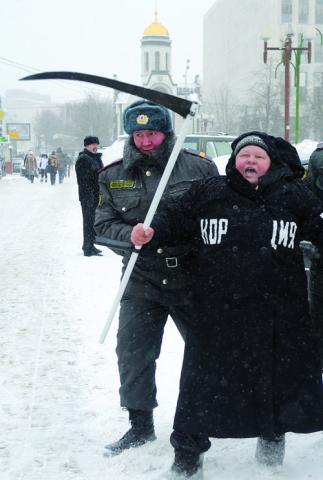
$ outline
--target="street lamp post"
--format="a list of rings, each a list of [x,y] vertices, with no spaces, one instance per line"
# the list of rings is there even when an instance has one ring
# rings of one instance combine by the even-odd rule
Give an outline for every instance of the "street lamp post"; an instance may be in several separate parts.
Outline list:
[[[268,52],[270,50],[283,51],[283,61],[285,69],[285,88],[284,86],[285,97],[284,103],[285,117],[284,122],[285,138],[289,142],[290,132],[290,66],[291,62],[292,52],[295,52],[297,60],[297,55],[301,55],[302,51],[307,51],[308,55],[308,63],[311,63],[311,57],[312,47],[310,39],[308,42],[308,47],[303,47],[301,42],[301,46],[297,47],[292,47],[292,33],[287,33],[284,43],[284,47],[268,47],[268,41],[266,38],[264,41],[264,51],[263,55],[264,63],[267,64]],[[298,107],[296,103],[296,118],[299,113],[299,83],[298,84],[298,91],[296,91],[296,98],[298,102]],[[297,76],[297,68],[295,67],[296,74],[296,78],[299,82],[299,71]],[[298,69],[300,65],[300,57],[298,63]],[[298,127],[299,129],[299,122]]]

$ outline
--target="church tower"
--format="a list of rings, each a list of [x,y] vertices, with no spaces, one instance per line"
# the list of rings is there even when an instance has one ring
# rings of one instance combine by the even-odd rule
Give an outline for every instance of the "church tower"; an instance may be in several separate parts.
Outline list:
[[[156,10],[155,15],[155,19],[144,31],[141,41],[141,76],[142,86],[171,94],[176,94],[176,84],[174,84],[171,75],[171,42],[168,30],[158,21],[158,14]]]

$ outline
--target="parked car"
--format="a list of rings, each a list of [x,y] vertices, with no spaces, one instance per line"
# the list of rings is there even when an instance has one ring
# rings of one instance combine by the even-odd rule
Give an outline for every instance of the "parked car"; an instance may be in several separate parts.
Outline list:
[[[234,136],[220,133],[218,134],[188,134],[185,139],[184,144],[184,148],[192,148],[199,151],[204,153],[212,158],[231,154],[231,145],[232,141],[237,137]]]
[[[234,136],[222,133],[218,133],[216,134],[188,134],[185,139],[184,144],[184,148],[192,149],[198,151],[199,153],[207,155],[213,159],[221,175],[225,175],[225,168],[228,160],[231,154],[231,145],[236,136]]]
[[[237,137],[220,133],[222,134],[188,134],[185,139],[183,146],[183,148],[192,149],[213,158],[218,168],[220,174],[225,174],[225,167],[231,152],[231,143]],[[102,159],[104,166],[118,159],[122,158],[124,145],[125,141],[128,137],[128,135],[121,135],[108,147],[103,150]]]

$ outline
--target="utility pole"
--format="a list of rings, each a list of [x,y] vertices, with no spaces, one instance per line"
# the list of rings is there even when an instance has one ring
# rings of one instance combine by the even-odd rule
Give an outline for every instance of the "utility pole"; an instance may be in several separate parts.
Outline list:
[[[302,51],[307,51],[308,55],[308,63],[311,63],[311,59],[312,47],[310,39],[308,42],[308,47],[292,47],[292,33],[287,33],[285,41],[283,47],[268,47],[268,41],[266,38],[264,41],[264,50],[263,55],[264,63],[267,64],[268,55],[268,51],[271,50],[282,51],[283,55],[283,62],[285,70],[285,82],[284,93],[285,91],[284,109],[285,113],[284,117],[284,131],[285,133],[284,138],[289,142],[290,134],[290,67],[292,55],[292,51],[293,52],[300,55]],[[298,72],[298,81],[299,79],[299,72],[296,71],[296,75]],[[300,64],[299,62],[298,68]]]

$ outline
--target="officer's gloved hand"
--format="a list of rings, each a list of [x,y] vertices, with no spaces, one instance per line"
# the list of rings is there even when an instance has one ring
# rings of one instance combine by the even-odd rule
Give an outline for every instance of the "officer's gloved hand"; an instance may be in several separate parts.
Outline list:
[[[141,246],[149,242],[152,238],[154,234],[154,229],[150,227],[144,228],[143,224],[139,223],[134,227],[131,233],[131,242],[136,246]]]

